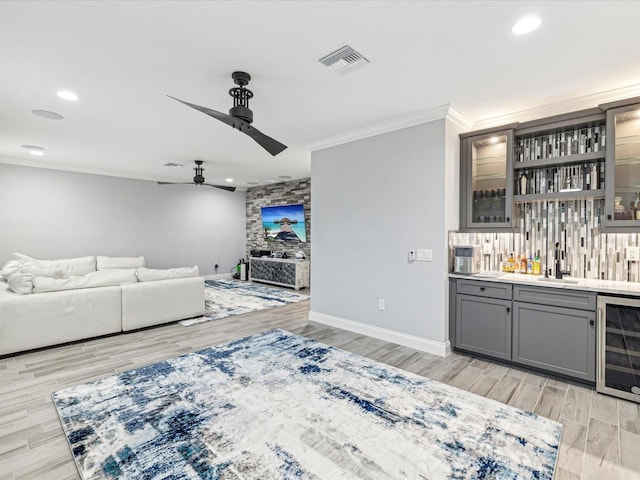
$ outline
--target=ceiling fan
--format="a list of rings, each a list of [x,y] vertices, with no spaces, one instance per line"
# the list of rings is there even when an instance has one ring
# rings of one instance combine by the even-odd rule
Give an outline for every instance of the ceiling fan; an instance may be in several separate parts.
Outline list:
[[[193,182],[156,182],[160,185],[175,184],[194,184],[200,186],[204,185],[221,189],[226,191],[233,192],[236,190],[236,187],[220,185],[216,185],[210,184],[205,183],[205,178],[203,177],[203,173],[204,169],[202,168],[203,160],[195,160],[196,167],[194,169],[196,173],[193,178]]]
[[[243,133],[247,134],[271,154],[274,156],[280,153],[287,148],[287,146],[262,133],[254,127],[250,125],[253,121],[253,112],[249,108],[249,101],[253,96],[253,92],[246,88],[252,76],[245,72],[236,71],[232,73],[232,78],[237,86],[230,89],[229,94],[233,99],[233,107],[229,110],[229,114],[222,113],[211,109],[186,102],[169,95],[166,96],[219,120]]]

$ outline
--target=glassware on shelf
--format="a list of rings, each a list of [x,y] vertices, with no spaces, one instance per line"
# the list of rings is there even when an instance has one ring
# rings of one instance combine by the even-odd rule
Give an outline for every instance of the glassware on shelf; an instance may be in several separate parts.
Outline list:
[[[626,218],[626,212],[625,207],[621,204],[622,198],[623,197],[615,197],[614,200],[614,219],[617,220],[625,220]]]

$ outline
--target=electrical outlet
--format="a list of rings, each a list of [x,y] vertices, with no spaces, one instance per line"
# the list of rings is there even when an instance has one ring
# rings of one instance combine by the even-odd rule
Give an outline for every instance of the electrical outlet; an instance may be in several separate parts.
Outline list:
[[[485,242],[483,245],[483,253],[486,254],[492,254],[492,244],[488,242]]]
[[[408,260],[411,262],[415,261],[415,250],[409,250],[408,256]]]
[[[627,246],[625,252],[625,259],[628,261],[639,261],[640,259],[640,247],[636,246]]]
[[[378,308],[379,310],[384,311],[385,309],[385,300],[383,299],[378,299]]]

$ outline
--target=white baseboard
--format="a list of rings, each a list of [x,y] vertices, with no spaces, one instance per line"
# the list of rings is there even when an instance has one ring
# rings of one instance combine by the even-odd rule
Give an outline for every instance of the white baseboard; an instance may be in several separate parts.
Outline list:
[[[309,311],[309,320],[319,323],[365,335],[375,338],[444,357],[451,353],[451,346],[449,341],[443,342],[438,342],[420,337],[394,331],[383,328],[349,320],[334,316],[313,311]]]
[[[205,280],[224,279],[229,279],[231,278],[231,274],[230,273],[226,273],[226,274],[205,275],[201,275]]]

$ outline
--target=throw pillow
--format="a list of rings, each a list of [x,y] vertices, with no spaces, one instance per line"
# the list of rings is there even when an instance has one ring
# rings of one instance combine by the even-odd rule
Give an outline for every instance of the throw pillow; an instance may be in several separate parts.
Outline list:
[[[16,260],[21,261],[25,264],[34,264],[38,270],[43,271],[61,269],[64,275],[80,276],[91,272],[96,271],[96,257],[94,256],[79,257],[67,259],[45,260],[36,259],[20,253],[13,253]]]
[[[7,278],[7,282],[9,286],[14,292],[22,295],[27,294],[31,294],[33,289],[33,278],[32,274],[24,272],[19,271],[13,273]]]
[[[197,266],[187,267],[165,269],[158,269],[138,268],[136,272],[137,278],[141,282],[171,279],[191,277],[195,277],[199,275],[199,270]]]
[[[62,279],[56,279],[45,277],[33,277],[33,293],[38,293],[100,287],[115,286],[137,282],[135,269],[111,269],[104,271],[97,271],[89,273],[83,276],[73,276]]]

